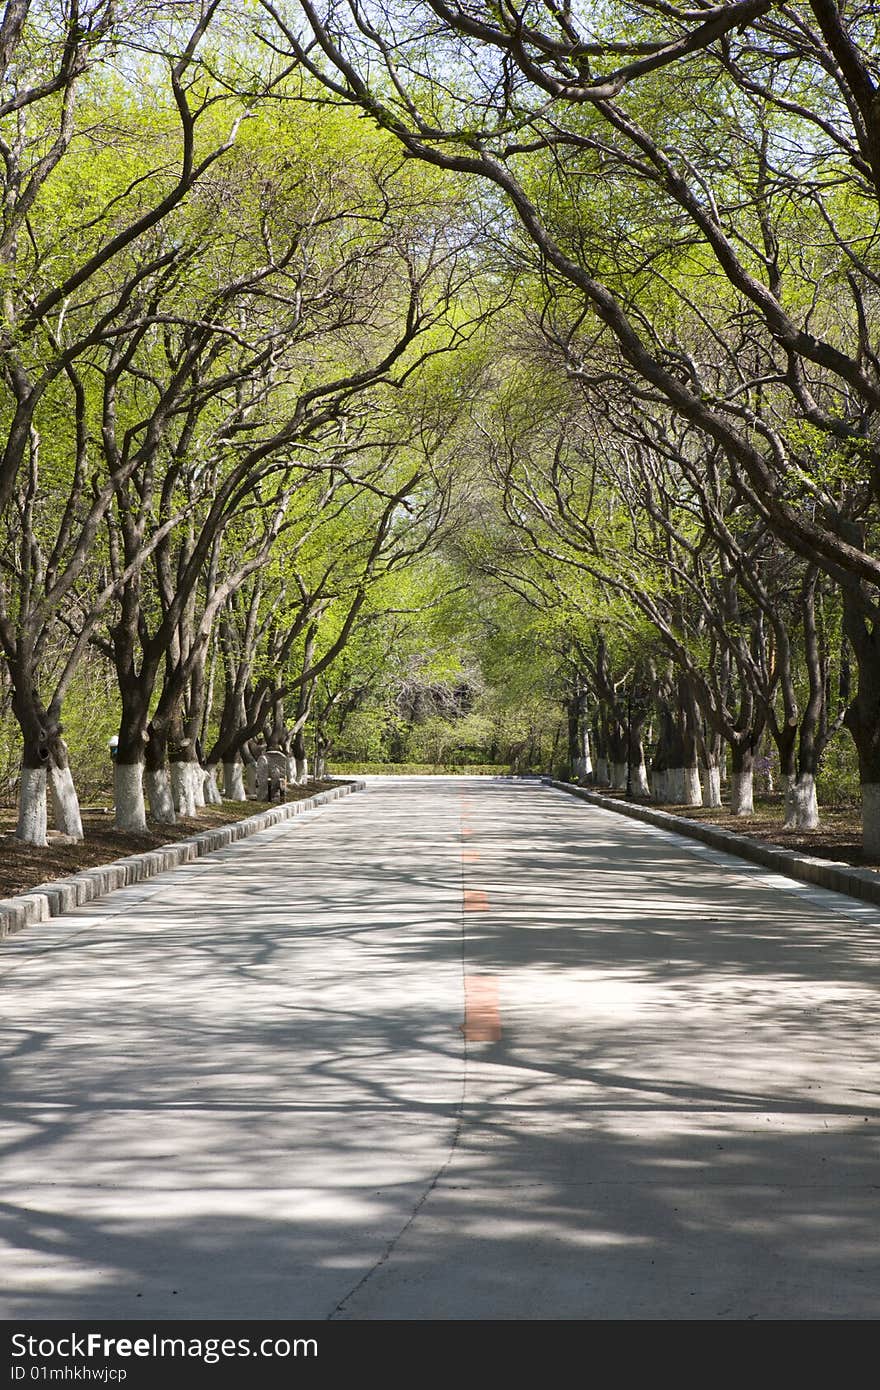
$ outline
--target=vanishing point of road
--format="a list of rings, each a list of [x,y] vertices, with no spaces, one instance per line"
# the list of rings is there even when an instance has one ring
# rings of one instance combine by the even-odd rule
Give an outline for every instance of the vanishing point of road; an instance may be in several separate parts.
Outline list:
[[[7,1319],[808,1319],[880,1317],[880,992],[880,917],[876,908],[792,881],[535,784],[452,779],[378,780],[367,790],[9,939],[0,949],[2,1138],[0,1142],[0,1315]]]

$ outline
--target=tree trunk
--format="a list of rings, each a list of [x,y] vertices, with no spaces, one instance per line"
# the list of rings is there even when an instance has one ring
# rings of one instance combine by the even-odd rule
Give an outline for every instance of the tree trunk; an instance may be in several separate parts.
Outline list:
[[[239,758],[229,762],[223,762],[223,778],[225,795],[226,799],[242,802],[248,800],[243,775],[243,764]]]
[[[699,767],[695,762],[682,767],[682,804],[693,807],[699,806],[703,804],[701,775]]]
[[[294,734],[291,746],[291,752],[295,761],[295,780],[298,785],[304,785],[308,780],[308,761],[304,730],[300,727]]]
[[[155,723],[151,723],[148,743],[145,752],[145,772],[144,779],[149,800],[151,817],[161,824],[174,824],[176,820],[175,808],[171,788],[170,775],[166,759],[167,741],[160,726]]]
[[[188,759],[172,757],[170,762],[171,778],[171,786],[175,809],[178,815],[184,818],[193,818],[197,812],[194,793],[194,784],[192,774],[192,762]]]
[[[205,807],[206,803],[205,790],[205,772],[198,760],[194,759],[189,763],[189,774],[192,786],[192,799],[197,812]]]
[[[754,757],[752,746],[743,744],[732,746],[731,811],[734,816],[749,816],[754,814],[753,785]]]
[[[205,805],[222,805],[222,797],[219,790],[217,778],[217,765],[210,765],[204,770],[203,783],[203,793]]]
[[[55,829],[76,841],[82,841],[84,836],[79,801],[69,763],[67,746],[59,731],[49,742],[50,752],[49,775]]]
[[[169,770],[165,765],[156,768],[146,767],[145,774],[146,791],[149,799],[151,819],[162,824],[174,824],[176,820],[175,810],[171,787]]]
[[[133,833],[148,834],[143,787],[144,760],[139,760],[134,762],[117,762],[114,770],[115,800],[116,805],[115,824],[117,829]]]
[[[47,771],[50,759],[50,752],[47,734],[47,720],[30,677],[30,667],[27,666],[14,677],[12,705],[22,734],[22,763],[20,776],[18,818],[15,836],[23,842],[39,847],[47,847]]]
[[[266,802],[269,798],[269,768],[268,761],[264,753],[261,753],[257,759],[254,768],[254,795],[256,800]]]
[[[701,773],[702,789],[702,804],[707,807],[718,808],[722,806],[721,783],[720,767],[715,763],[704,768]]]
[[[580,757],[579,734],[580,695],[576,693],[566,699],[565,705],[567,720],[567,764],[566,775],[570,778],[578,778]]]
[[[47,836],[47,773],[45,765],[34,767],[22,765],[20,779],[18,819],[15,837],[25,843],[38,847],[46,847],[48,843]]]
[[[810,773],[802,773],[796,778],[787,778],[785,784],[785,816],[783,828],[789,830],[813,830],[819,827],[819,816],[815,777]]]

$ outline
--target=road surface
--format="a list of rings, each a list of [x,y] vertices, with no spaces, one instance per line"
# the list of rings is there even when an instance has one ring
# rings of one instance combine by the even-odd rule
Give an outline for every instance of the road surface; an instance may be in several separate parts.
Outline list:
[[[874,1318],[880,1315],[880,1104],[880,915],[875,908],[792,881],[534,784],[427,778],[372,783],[369,790],[9,939],[0,949],[2,1144],[0,1163],[0,1316],[9,1319],[351,1319]]]

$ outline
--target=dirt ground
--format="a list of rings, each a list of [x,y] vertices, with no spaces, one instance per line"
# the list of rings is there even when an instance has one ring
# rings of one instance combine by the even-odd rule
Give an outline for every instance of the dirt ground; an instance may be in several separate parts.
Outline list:
[[[682,817],[709,822],[734,833],[771,843],[795,852],[880,871],[880,859],[866,857],[862,849],[860,813],[856,807],[820,807],[820,827],[814,831],[786,831],[782,829],[783,809],[781,796],[755,797],[755,815],[746,817],[734,816],[726,808],[712,809],[660,803],[635,798],[639,803]],[[600,794],[626,800],[624,793],[603,788]]]
[[[14,808],[0,808],[0,898],[9,897],[43,883],[190,836],[210,828],[243,819],[268,808],[270,803],[225,801],[222,806],[205,807],[196,818],[179,819],[175,825],[161,825],[148,821],[151,828],[147,836],[117,831],[113,825],[112,808],[83,808],[82,815],[85,841],[73,842],[49,828],[49,847],[41,849],[24,844],[15,838],[16,813]],[[339,783],[323,780],[288,788],[287,801],[303,799]]]

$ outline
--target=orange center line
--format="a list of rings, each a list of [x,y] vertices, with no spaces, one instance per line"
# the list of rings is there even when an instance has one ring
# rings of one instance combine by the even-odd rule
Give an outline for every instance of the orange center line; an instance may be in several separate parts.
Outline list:
[[[489,975],[471,975],[464,978],[465,994],[465,1019],[462,1031],[468,1041],[498,1041],[501,1036],[501,1027],[497,977]]]
[[[466,888],[464,891],[464,911],[487,911],[489,907],[487,895],[485,891],[481,889],[470,889]]]
[[[471,849],[462,847],[462,862],[475,862],[479,860],[480,856],[479,851],[475,849]]]

